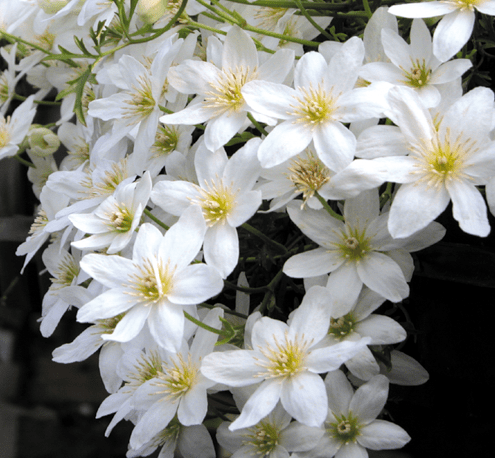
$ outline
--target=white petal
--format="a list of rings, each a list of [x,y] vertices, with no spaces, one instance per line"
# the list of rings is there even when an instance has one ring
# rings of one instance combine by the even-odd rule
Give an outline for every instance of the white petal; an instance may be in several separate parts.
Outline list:
[[[255,425],[257,423],[274,409],[280,397],[282,386],[279,380],[276,379],[264,380],[257,389],[251,396],[243,407],[241,414],[228,428],[233,431],[237,429],[244,428]]]
[[[232,227],[228,224],[220,222],[212,227],[210,227],[206,233],[204,243],[204,257],[207,264],[217,269],[221,276],[224,279],[233,271],[238,262],[239,254],[239,240],[236,228]]]
[[[463,9],[459,9],[451,14],[447,14],[439,23],[436,27],[433,38],[433,51],[435,55],[440,61],[445,62],[455,55],[467,42],[472,34],[475,18],[475,13],[468,8]]]
[[[258,151],[258,157],[263,167],[267,168],[275,166],[287,160],[304,150],[309,144],[313,136],[311,129],[303,123],[299,123],[290,121],[286,121],[274,128],[264,140]]]
[[[338,254],[329,252],[323,248],[319,248],[317,249],[295,255],[288,259],[284,265],[283,271],[287,275],[294,278],[314,277],[336,270],[345,260]]]
[[[410,441],[410,437],[404,429],[399,426],[387,421],[381,420],[375,420],[374,422],[361,428],[358,443],[367,448],[373,450],[396,449],[401,448]]]
[[[453,205],[453,216],[458,221],[461,228],[464,232],[474,235],[485,237],[490,233],[490,225],[488,221],[486,204],[480,193],[475,186],[464,181],[454,180],[450,183],[447,183],[448,189],[452,199]]]
[[[372,252],[369,256],[363,259],[358,263],[357,268],[358,273],[364,284],[374,291],[393,302],[398,302],[407,297],[409,293],[409,289],[401,269],[392,259],[384,254],[376,252]]]
[[[284,381],[281,396],[281,403],[288,413],[296,420],[308,426],[318,427],[322,425],[326,418],[328,409],[324,382],[319,375],[309,372],[302,372]]]
[[[357,389],[350,403],[349,408],[362,424],[367,424],[373,421],[379,415],[385,404],[388,398],[389,380],[383,375],[378,375]]]

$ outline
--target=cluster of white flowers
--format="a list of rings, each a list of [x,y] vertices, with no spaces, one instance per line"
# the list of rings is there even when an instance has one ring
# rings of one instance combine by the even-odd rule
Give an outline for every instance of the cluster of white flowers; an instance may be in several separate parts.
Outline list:
[[[462,77],[473,67],[470,58],[454,57],[471,36],[476,11],[495,15],[495,0],[438,1],[378,8],[372,16],[366,0],[363,11],[348,15],[357,32],[348,38],[333,25],[330,13],[346,18],[341,4],[293,1],[293,8],[229,0],[0,0],[0,31],[3,70],[0,76],[0,159],[12,157],[30,166],[28,175],[40,204],[29,237],[17,250],[27,264],[40,249],[52,283],[42,302],[41,333],[48,338],[68,309],[76,306],[78,321],[89,325],[74,341],[54,350],[52,359],[61,363],[80,362],[99,350],[101,378],[109,394],[96,415],[112,415],[107,434],[124,418],[134,424],[127,457],[147,456],[160,447],[159,458],[173,457],[177,448],[184,458],[213,458],[217,455],[211,433],[216,428],[216,441],[234,457],[366,458],[367,450],[400,448],[411,439],[401,427],[381,418],[390,384],[418,385],[429,379],[425,368],[395,347],[408,336],[397,320],[377,312],[407,299],[414,266],[411,254],[442,240],[446,229],[434,220],[452,203],[453,216],[465,233],[485,237],[490,233],[487,205],[495,212],[495,110],[493,91],[481,86],[463,93]],[[45,103],[59,108],[56,124],[33,124],[38,107]],[[433,35],[421,17],[443,16]],[[399,27],[396,15],[414,18],[406,35]],[[52,157],[62,143],[68,152],[60,163]],[[20,80],[31,88],[31,94],[21,94]]]

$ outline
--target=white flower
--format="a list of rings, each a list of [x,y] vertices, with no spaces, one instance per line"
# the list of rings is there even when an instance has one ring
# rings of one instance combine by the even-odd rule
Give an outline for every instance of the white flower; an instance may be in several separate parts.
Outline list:
[[[154,377],[146,382],[137,389],[133,396],[134,409],[146,411],[140,417],[131,435],[130,442],[131,448],[137,448],[149,441],[158,433],[165,428],[176,415],[181,425],[188,426],[201,424],[207,412],[208,403],[206,390],[215,384],[200,372],[201,360],[212,351],[218,335],[199,327],[190,347],[184,339],[177,353],[164,353],[165,357],[161,368]],[[223,309],[217,307],[209,311],[202,323],[217,329],[222,326],[219,317],[223,317]]]
[[[348,178],[354,182],[367,181],[370,186],[378,186],[386,180],[402,184],[394,198],[390,213],[388,227],[393,237],[407,237],[426,226],[444,211],[451,199],[453,204],[453,215],[464,232],[480,236],[487,236],[490,231],[485,200],[475,186],[487,184],[495,174],[495,145],[489,135],[492,128],[493,92],[487,88],[479,87],[472,90],[450,105],[436,124],[413,90],[403,87],[396,87],[389,92],[389,99],[392,109],[390,115],[404,136],[396,136],[387,149],[392,151],[394,142],[399,153],[409,155],[383,157],[371,160],[356,160],[349,168]]]
[[[328,63],[320,52],[308,52],[297,62],[294,78],[295,90],[285,85],[262,81],[251,81],[244,86],[242,93],[249,106],[257,112],[269,117],[284,120],[268,134],[261,146],[258,155],[262,166],[269,168],[281,163],[304,150],[313,139],[317,155],[326,166],[337,172],[350,163],[354,156],[356,137],[342,124],[380,116],[382,110],[380,92],[371,87],[354,89],[364,56],[364,45],[360,39],[353,37],[344,44]]]
[[[455,55],[467,42],[472,34],[475,18],[475,9],[484,14],[495,15],[495,0],[442,0],[440,1],[426,1],[419,3],[415,3],[400,5],[395,5],[389,8],[389,13],[399,16],[411,18],[427,18],[445,15],[436,27],[433,38],[433,51],[435,55],[440,61],[445,62]]]
[[[376,419],[385,405],[388,395],[389,380],[383,375],[378,375],[362,386],[355,392],[342,371],[338,370],[328,373],[325,379],[325,385],[328,395],[328,413],[325,423],[325,434],[313,450],[307,452],[294,454],[293,458],[330,458],[334,456],[338,458],[364,458],[368,456],[366,449],[377,450],[402,448],[410,439],[409,435],[400,427],[390,422]]]
[[[371,82],[384,81],[397,85],[412,87],[418,94],[426,107],[432,107],[438,105],[442,97],[436,86],[440,84],[448,83],[457,79],[473,65],[468,59],[458,59],[442,64],[433,54],[430,34],[424,22],[420,19],[415,19],[411,25],[410,45],[397,33],[385,28],[382,32],[382,39],[384,51],[391,62],[375,62],[365,65],[359,75],[364,79]]]
[[[133,339],[147,322],[151,333],[157,344],[173,352],[180,347],[184,332],[184,308],[200,303],[219,293],[223,287],[223,282],[215,269],[203,264],[190,265],[199,252],[206,228],[199,207],[191,206],[171,229],[163,236],[157,228],[147,223],[141,226],[134,245],[132,260],[116,255],[87,254],[81,261],[81,267],[97,281],[103,284],[110,289],[80,308],[77,317],[78,321],[85,322],[110,318],[126,312],[112,334],[103,336],[109,340],[124,342]]]
[[[343,342],[330,347],[314,348],[327,334],[330,322],[331,309],[328,305],[328,291],[324,288],[316,286],[308,291],[302,303],[292,316],[290,325],[267,317],[260,318],[253,326],[251,339],[253,350],[235,350],[211,353],[204,358],[201,370],[209,379],[233,387],[241,387],[260,383],[257,388],[245,404],[240,415],[230,426],[230,430],[250,427],[257,423],[274,409],[279,400],[286,411],[298,421],[308,426],[320,426],[324,421],[326,414],[325,402],[326,396],[322,379],[318,374],[336,369],[344,362],[362,350],[369,340],[365,338],[357,342]]]
[[[200,208],[207,228],[204,243],[204,254],[206,263],[217,268],[223,278],[227,277],[237,265],[239,254],[239,242],[236,228],[252,217],[261,204],[261,192],[252,190],[261,169],[257,156],[260,139],[254,138],[249,141],[229,159],[222,147],[213,153],[200,144],[194,160],[199,185],[183,181],[162,181],[156,184],[151,195],[152,201],[164,210],[178,216],[186,209],[193,205]]]
[[[152,185],[150,174],[146,172],[142,179],[136,182],[117,187],[115,193],[102,202],[94,212],[89,214],[73,214],[68,217],[77,229],[86,234],[93,234],[78,241],[72,242],[72,246],[81,250],[95,250],[108,247],[107,254],[114,254],[124,249],[131,240],[139,224],[144,209],[148,202]]]
[[[387,229],[388,213],[380,214],[377,190],[363,192],[357,197],[346,200],[344,207],[344,217],[345,223],[331,216],[324,210],[301,209],[292,204],[288,206],[288,214],[303,233],[320,245],[317,249],[292,256],[284,265],[284,272],[289,276],[297,278],[314,277],[331,272],[327,285],[336,301],[349,310],[357,298],[363,284],[384,297],[394,302],[402,301],[410,292],[404,274],[398,264],[388,252],[402,247],[398,242],[394,242]]]
[[[132,56],[126,54],[121,57],[118,64],[121,78],[117,82],[121,91],[110,96],[95,100],[89,103],[88,115],[107,121],[114,120],[111,134],[105,141],[97,144],[101,148],[109,148],[126,135],[136,128],[137,132],[135,140],[135,154],[144,154],[154,143],[160,114],[162,113],[158,105],[163,102],[167,87],[166,80],[170,66],[178,54],[183,41],[172,36],[164,42],[160,50],[153,59],[150,68],[146,67]]]
[[[11,117],[8,115],[6,119],[2,113],[0,113],[0,160],[6,157],[14,156],[19,149],[19,146],[27,134],[36,113],[36,109],[33,104],[34,97],[30,96],[18,107],[15,110]]]
[[[339,306],[335,304],[328,335],[322,343],[327,345],[347,340],[355,341],[363,337],[371,337],[370,345],[386,345],[401,342],[406,338],[407,334],[403,327],[390,317],[372,313],[386,300],[382,296],[364,287],[357,301],[349,312],[342,314],[338,312]],[[381,371],[378,363],[369,348],[365,348],[359,353],[344,363],[352,374],[362,380],[368,380]]]
[[[282,82],[292,67],[294,53],[289,50],[280,50],[263,64],[259,65],[258,51],[251,37],[237,26],[233,26],[227,34],[221,53],[221,62],[217,62],[218,53],[209,57],[207,62],[195,60],[187,60],[180,65],[171,69],[169,73],[169,83],[182,93],[200,95],[199,103],[193,103],[181,111],[160,117],[160,121],[166,124],[181,124],[192,125],[208,121],[205,132],[205,143],[207,148],[214,151],[225,145],[237,132],[245,129],[250,123],[247,118],[247,113],[250,109],[245,102],[241,90],[248,81],[259,80]],[[210,37],[210,52],[215,49],[219,53],[218,49],[221,45],[216,43],[216,38]],[[259,115],[252,113],[258,119]],[[262,121],[268,121],[263,116]]]
[[[254,426],[233,431],[229,429],[230,422],[223,422],[217,429],[217,439],[219,444],[229,452],[233,453],[232,458],[243,458],[249,456],[259,456],[264,458],[277,457],[289,458],[289,452],[310,450],[321,438],[323,434],[322,429],[304,425],[296,421],[291,422],[291,417],[283,408],[279,402],[274,410]]]

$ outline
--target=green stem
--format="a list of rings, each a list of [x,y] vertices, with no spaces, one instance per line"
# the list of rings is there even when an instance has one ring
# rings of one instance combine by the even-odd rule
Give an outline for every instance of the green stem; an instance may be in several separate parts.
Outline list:
[[[19,156],[20,153],[17,154],[12,157],[14,158],[18,161],[24,165],[32,168],[36,168],[36,166],[32,163],[31,162],[24,159]]]
[[[312,25],[324,36],[329,40],[333,40],[333,37],[327,32],[318,24],[314,21],[314,20],[309,14],[306,9],[303,5],[303,2],[300,0],[295,0],[295,2],[299,8],[301,12]]]
[[[278,251],[284,254],[287,254],[287,249],[281,244],[271,239],[260,231],[247,223],[243,223],[241,227],[262,240],[266,243],[271,246]]]
[[[371,18],[372,14],[369,4],[368,0],[363,0],[363,4],[366,14],[368,18]]]
[[[256,288],[242,287],[234,284],[225,280],[224,279],[224,284],[227,288],[242,292],[249,294],[263,293],[267,291],[267,286]]]
[[[254,118],[250,112],[249,113],[248,111],[247,116],[249,119],[260,133],[266,136],[268,135],[268,133]]]
[[[187,319],[195,324],[200,327],[208,331],[219,335],[220,336],[224,337],[228,337],[218,329],[211,327],[198,320],[185,311],[183,311],[184,315]]]
[[[344,218],[333,210],[325,199],[316,191],[314,193],[315,196],[323,206],[326,211],[333,217],[341,221],[344,221]]]
[[[260,306],[259,311],[263,314],[267,307],[269,302],[274,294],[275,292],[275,287],[277,284],[281,279],[283,275],[283,270],[280,270],[267,286],[268,290],[265,295]]]
[[[236,316],[240,318],[246,319],[249,317],[248,316],[239,312],[226,308],[224,309],[223,309],[225,313],[227,313],[231,315]],[[216,307],[216,306],[210,304],[202,303],[197,305],[210,309],[212,309]]]
[[[34,100],[33,102],[40,105],[55,106],[60,106],[61,104],[61,102],[54,101]],[[14,94],[13,97],[15,100],[24,101],[28,98],[27,97],[19,95],[20,94]]]
[[[152,220],[160,226],[166,230],[167,230],[171,228],[168,226],[159,219],[152,214],[146,207],[143,212]]]
[[[297,3],[292,1],[278,0],[259,0],[252,2],[245,0],[227,0],[233,3],[236,3],[248,5],[269,7],[276,8],[281,8],[294,9],[298,7]],[[335,4],[334,3],[318,2],[311,2],[303,1],[302,4],[304,8],[318,10],[338,11],[347,9],[352,3],[348,1],[344,2]]]

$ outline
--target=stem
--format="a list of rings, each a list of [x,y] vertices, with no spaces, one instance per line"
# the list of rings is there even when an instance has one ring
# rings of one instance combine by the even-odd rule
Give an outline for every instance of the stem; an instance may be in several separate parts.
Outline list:
[[[248,111],[247,116],[249,119],[260,133],[266,136],[268,135],[268,133],[254,118],[250,112],[249,113]]]
[[[245,0],[227,0],[233,3],[236,3],[249,5],[270,7],[277,8],[285,8],[290,9],[298,7],[297,3],[292,1],[278,0],[259,0],[252,2]],[[304,6],[304,8],[319,10],[338,11],[347,9],[351,4],[351,2],[344,2],[336,4],[332,4],[321,2],[310,2],[304,1],[300,3]]]
[[[224,337],[228,337],[218,329],[211,327],[203,323],[192,316],[185,311],[183,311],[184,315],[187,319],[195,324],[200,327],[208,331],[219,335]]]
[[[363,5],[368,18],[371,18],[372,14],[369,4],[368,0],[363,0]]]
[[[225,280],[224,279],[224,284],[227,288],[231,289],[249,294],[253,294],[266,292],[267,290],[267,286],[255,288],[243,287],[239,286]]]
[[[315,190],[314,195],[320,202],[323,206],[326,211],[333,217],[341,221],[344,221],[344,218],[333,210],[325,199],[316,191]]]
[[[19,156],[19,154],[17,154],[12,157],[14,158],[24,165],[32,168],[36,168],[36,166],[32,163],[31,162],[24,159]]]
[[[166,230],[170,229],[170,227],[168,226],[159,219],[152,214],[146,207],[143,212],[152,220],[160,226]]]
[[[42,105],[53,106],[60,106],[61,104],[61,102],[54,101],[34,100],[33,101],[34,103]],[[28,98],[18,94],[14,94],[13,97],[15,100],[24,101]]]
[[[303,2],[300,0],[295,0],[295,2],[299,8],[301,12],[312,25],[323,35],[329,40],[333,40],[333,37],[320,26],[314,20],[309,14],[306,9],[303,5]]]
[[[287,254],[288,252],[286,248],[281,244],[271,239],[260,231],[247,223],[245,223],[240,226],[249,232],[262,240],[266,243],[271,246],[278,251],[284,253],[282,254]]]

